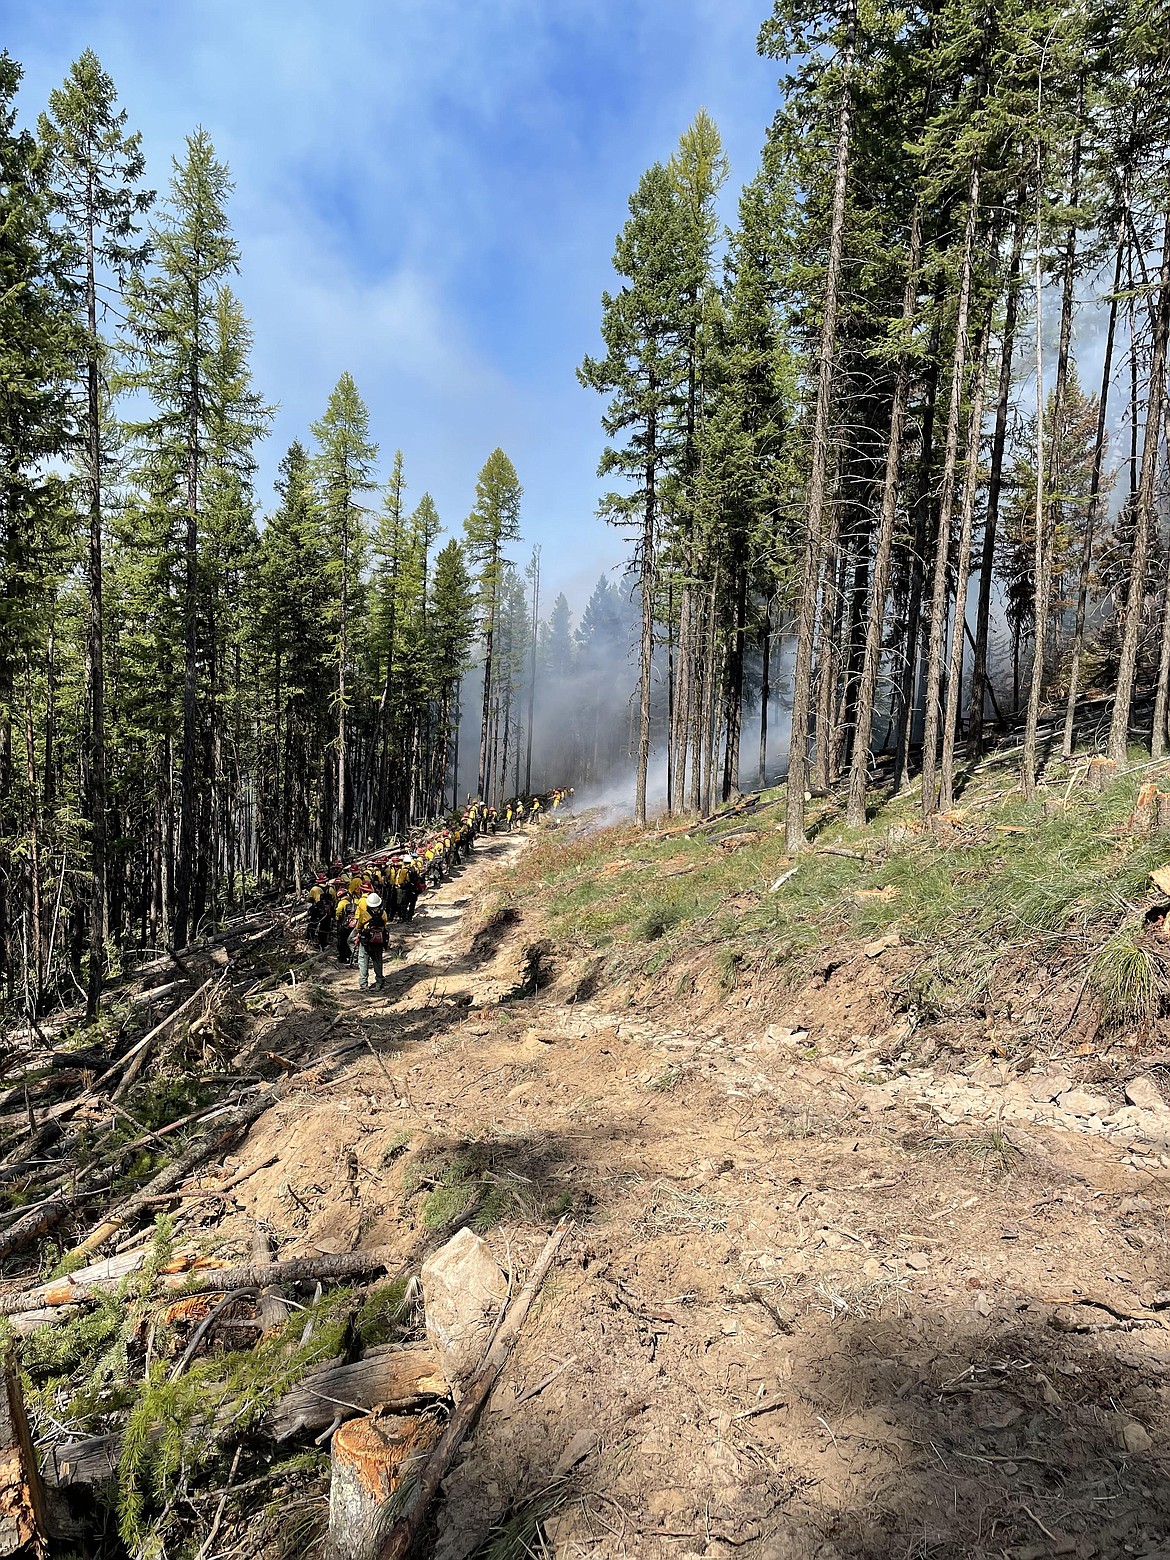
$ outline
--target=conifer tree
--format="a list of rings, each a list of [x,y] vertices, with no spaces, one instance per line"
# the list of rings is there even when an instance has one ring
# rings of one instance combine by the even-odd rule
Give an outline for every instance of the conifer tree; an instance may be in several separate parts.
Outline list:
[[[107,464],[105,398],[107,346],[100,332],[106,311],[103,277],[111,274],[116,281],[141,268],[150,250],[139,238],[139,219],[148,211],[154,194],[139,188],[145,165],[139,133],[126,133],[127,112],[118,108],[114,84],[91,49],[74,62],[63,86],[50,94],[48,115],[41,115],[38,132],[51,164],[54,204],[71,246],[70,256],[84,328],[84,436],[82,459],[88,516],[86,672],[86,806],[89,820],[91,886],[87,1015],[96,1016],[103,969],[106,913],[106,765],[102,569],[104,513],[103,492]]]
[[[168,465],[172,449],[179,455],[182,472],[182,550],[183,678],[180,815],[176,861],[173,935],[180,946],[187,938],[193,904],[194,875],[201,843],[206,841],[208,818],[199,812],[200,782],[198,703],[199,679],[199,532],[210,423],[216,409],[206,370],[216,336],[218,291],[226,276],[238,267],[238,248],[232,236],[225,206],[231,187],[227,166],[218,160],[208,134],[202,128],[187,137],[185,158],[174,160],[170,191],[162,216],[150,229],[157,267],[148,275],[130,277],[125,293],[133,366],[121,379],[122,386],[149,394],[154,413],[129,425],[139,451],[139,470],[148,480]]]
[[[269,782],[262,812],[262,842],[271,855],[262,863],[284,878],[297,878],[310,864],[319,848],[314,824],[320,813],[320,775],[324,750],[334,648],[327,568],[328,552],[321,514],[312,494],[309,456],[299,441],[293,441],[281,462],[276,487],[280,502],[269,517],[261,537],[259,571],[260,607],[254,618],[261,688],[259,703],[263,736],[260,765]]]
[[[27,915],[21,977],[25,1005],[33,1010],[40,999],[43,935],[40,907],[38,740],[33,705],[33,665],[48,647],[45,620],[64,567],[68,534],[66,490],[55,464],[73,451],[78,431],[71,389],[81,349],[68,273],[68,256],[50,222],[51,201],[44,153],[29,132],[17,129],[14,102],[22,72],[8,54],[0,51],[0,961],[0,989],[15,990],[13,922],[21,907]],[[23,747],[23,762],[17,770],[15,750]]]
[[[476,580],[480,632],[483,643],[484,666],[480,750],[477,786],[478,794],[487,800],[492,785],[501,786],[504,777],[492,774],[491,714],[496,652],[495,638],[499,625],[503,582],[507,563],[503,549],[520,537],[519,521],[522,490],[514,466],[502,449],[497,448],[490,454],[477,479],[475,505],[464,523],[467,555]]]
[[[351,810],[348,767],[348,709],[353,694],[350,687],[351,661],[360,636],[355,629],[364,607],[363,570],[367,539],[363,495],[373,490],[378,446],[369,439],[369,412],[350,373],[343,372],[330,396],[323,417],[310,426],[318,447],[311,464],[317,499],[322,512],[327,542],[327,576],[331,585],[336,665],[336,780],[331,831],[326,852],[347,856]]]
[[[639,665],[639,717],[635,791],[635,820],[645,825],[651,731],[651,692],[656,564],[663,485],[677,474],[685,445],[684,428],[688,386],[688,361],[685,345],[691,277],[687,269],[687,218],[675,179],[660,163],[646,171],[629,203],[630,217],[617,240],[613,263],[624,284],[617,295],[603,294],[601,331],[607,354],[602,358],[586,357],[577,374],[583,384],[611,397],[601,423],[608,438],[623,440],[607,446],[599,466],[599,476],[616,473],[634,486],[631,490],[606,493],[600,513],[613,524],[636,527],[635,570],[641,602]]]
[[[434,657],[433,672],[437,701],[435,757],[432,775],[432,800],[436,810],[441,807],[444,780],[449,764],[453,770],[453,787],[458,787],[458,734],[460,718],[460,691],[475,623],[475,593],[460,544],[453,538],[438,554],[432,579],[430,610],[431,637]],[[457,795],[453,794],[452,807],[457,806]]]

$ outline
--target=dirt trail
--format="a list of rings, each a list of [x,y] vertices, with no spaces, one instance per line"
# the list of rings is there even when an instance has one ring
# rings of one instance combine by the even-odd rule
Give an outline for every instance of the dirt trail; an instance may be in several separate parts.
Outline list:
[[[932,1099],[928,1080],[896,1088],[847,1057],[817,1060],[803,1053],[798,1025],[731,1039],[661,1002],[610,1011],[611,994],[580,998],[580,967],[540,965],[541,927],[485,910],[484,900],[524,843],[514,835],[484,842],[460,877],[422,905],[383,995],[359,996],[354,971],[311,960],[297,993],[256,1036],[255,1049],[323,1059],[254,1130],[237,1157],[253,1173],[237,1190],[240,1242],[256,1216],[273,1226],[288,1254],[386,1244],[412,1260],[475,1210],[505,1268],[526,1269],[557,1212],[572,1205],[582,1227],[443,1494],[436,1553],[448,1560],[472,1554],[492,1526],[536,1498],[547,1554],[648,1556],[863,1557],[1170,1555],[1170,1355],[1159,1297],[1166,1284],[1166,1182],[1155,1158],[1129,1164],[1112,1139],[1055,1125],[1003,1126],[1004,1081],[973,1080],[963,1111]]]

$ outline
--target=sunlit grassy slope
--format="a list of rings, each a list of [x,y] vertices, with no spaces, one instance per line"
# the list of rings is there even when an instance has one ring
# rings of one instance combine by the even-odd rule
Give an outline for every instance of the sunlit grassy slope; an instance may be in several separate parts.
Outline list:
[[[1140,913],[1149,901],[1149,870],[1170,860],[1170,836],[1136,834],[1126,826],[1139,784],[1160,774],[1146,766],[1121,777],[1104,794],[1085,789],[1083,763],[1051,768],[1042,800],[1025,804],[1016,788],[1014,762],[984,765],[953,812],[930,829],[922,827],[916,790],[882,804],[865,830],[846,830],[834,802],[811,806],[812,841],[808,853],[790,859],[783,844],[784,789],[763,793],[756,808],[703,825],[670,819],[645,832],[626,826],[595,831],[572,823],[544,836],[524,857],[512,890],[519,901],[538,894],[556,940],[569,952],[608,951],[651,976],[674,959],[707,948],[732,983],[737,969],[772,969],[785,983],[802,978],[818,952],[848,937],[874,938],[895,928],[904,942],[923,944],[917,1005],[940,1008],[976,995],[992,964],[1014,954],[1038,965],[1080,962],[1113,1021],[1150,1015],[1161,985],[1160,961],[1141,936]]]

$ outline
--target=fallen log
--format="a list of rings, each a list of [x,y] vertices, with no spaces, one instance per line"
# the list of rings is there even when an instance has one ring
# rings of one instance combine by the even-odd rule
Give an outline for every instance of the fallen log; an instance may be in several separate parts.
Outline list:
[[[329,1426],[336,1417],[349,1418],[352,1414],[368,1412],[376,1408],[410,1409],[449,1395],[450,1387],[442,1372],[435,1352],[430,1347],[387,1345],[371,1348],[358,1361],[334,1364],[311,1375],[284,1395],[265,1421],[265,1429],[279,1443],[301,1433],[315,1434]]]
[[[101,1293],[113,1292],[126,1277],[143,1265],[152,1248],[152,1243],[148,1242],[133,1250],[111,1256],[77,1270],[65,1278],[51,1279],[20,1293],[24,1299],[33,1302],[33,1308],[27,1310],[22,1306],[7,1314],[16,1317],[45,1314],[42,1319],[49,1319],[63,1311],[82,1306]],[[212,1271],[224,1265],[191,1249],[172,1258],[160,1271],[166,1276],[183,1275],[202,1264]],[[0,1295],[0,1315],[6,1299],[10,1296]]]
[[[165,1291],[179,1290],[187,1294],[222,1292],[236,1288],[258,1289],[268,1285],[317,1280],[372,1276],[390,1270],[394,1263],[387,1253],[373,1251],[309,1256],[268,1263],[161,1276],[161,1286]],[[94,1303],[117,1287],[117,1281],[95,1279],[78,1282],[76,1273],[49,1285],[0,1294],[0,1315],[19,1315],[42,1307]]]
[[[79,1210],[96,1195],[104,1191],[113,1179],[113,1172],[108,1172],[99,1184],[78,1192],[58,1195],[45,1200],[20,1219],[0,1236],[0,1265],[13,1254],[24,1249],[42,1235]]]
[[[128,1002],[131,1007],[145,1006],[174,994],[184,988],[188,983],[187,978],[178,980],[155,986],[133,994],[128,998]]]
[[[419,1474],[417,1489],[408,1509],[396,1520],[377,1551],[378,1560],[404,1560],[413,1546],[425,1521],[431,1503],[448,1471],[461,1444],[474,1425],[519,1336],[529,1311],[560,1246],[574,1227],[572,1220],[562,1219],[551,1234],[525,1286],[507,1312],[474,1378],[467,1386],[464,1394],[440,1440]]]
[[[193,1143],[182,1156],[156,1175],[122,1205],[118,1212],[105,1220],[75,1248],[71,1256],[84,1256],[99,1249],[148,1208],[158,1196],[173,1189],[189,1174],[268,1110],[282,1096],[279,1085],[274,1091],[259,1091],[255,1098],[217,1118],[212,1128]]]
[[[15,1161],[9,1156],[0,1172],[0,1182],[16,1179],[26,1172],[35,1156],[43,1150],[56,1144],[63,1134],[63,1129],[57,1121],[49,1120],[41,1123],[28,1141],[20,1148],[21,1158]]]
[[[376,1408],[408,1410],[446,1396],[449,1389],[432,1351],[426,1348],[389,1345],[373,1348],[355,1362],[330,1361],[280,1397],[261,1423],[260,1434],[280,1442],[299,1434],[314,1435],[338,1419],[364,1414]],[[121,1447],[120,1431],[59,1445],[45,1458],[44,1483],[58,1488],[99,1484],[116,1475]],[[224,1412],[224,1427],[234,1425],[231,1407]]]
[[[112,1098],[116,1100],[123,1098],[138,1078],[159,1038],[165,1033],[206,994],[212,985],[214,979],[210,977],[152,1029],[136,1046],[98,1081],[94,1089],[102,1087],[129,1061],[121,1080],[113,1091]]]

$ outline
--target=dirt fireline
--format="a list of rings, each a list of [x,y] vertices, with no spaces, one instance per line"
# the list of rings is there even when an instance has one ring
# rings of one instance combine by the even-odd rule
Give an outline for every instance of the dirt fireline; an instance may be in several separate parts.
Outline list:
[[[285,1235],[288,1253],[389,1246],[409,1261],[443,1232],[422,1225],[419,1208],[449,1162],[486,1154],[486,1183],[513,1196],[508,1215],[487,1234],[501,1262],[523,1272],[556,1206],[568,1199],[583,1217],[576,1264],[566,1263],[444,1494],[436,1554],[462,1554],[456,1535],[480,1532],[549,1480],[574,1446],[588,1446],[565,1508],[552,1523],[556,1554],[678,1555],[685,1534],[698,1554],[820,1555],[830,1533],[836,1556],[901,1556],[925,1529],[933,1556],[969,1555],[980,1524],[1025,1546],[1040,1523],[1112,1554],[1170,1516],[1140,1446],[1165,1446],[1168,1412],[1160,1385],[1170,1367],[1163,1330],[1079,1332],[1051,1301],[1093,1295],[1133,1314],[1166,1269],[1165,1197],[1119,1168],[1103,1145],[1049,1133],[1019,1154],[966,1123],[949,1128],[928,1108],[833,1073],[762,1035],[728,1041],[712,1012],[613,992],[571,1003],[556,983],[533,1000],[502,1003],[534,926],[515,926],[476,963],[465,951],[464,915],[525,843],[520,835],[484,840],[461,875],[423,903],[383,995],[358,995],[355,971],[307,960],[309,978],[339,1005],[317,1049],[359,1045],[336,1076],[314,1083],[311,1058],[292,1095],[257,1124],[239,1158],[261,1168],[240,1186],[239,1235],[259,1216]],[[318,1021],[311,1006],[276,1021],[256,1043],[290,1047]],[[1097,1495],[1102,1479],[1117,1492],[1105,1519]],[[1019,1468],[1052,1474],[1022,1486]],[[622,1545],[603,1536],[625,1523]]]

